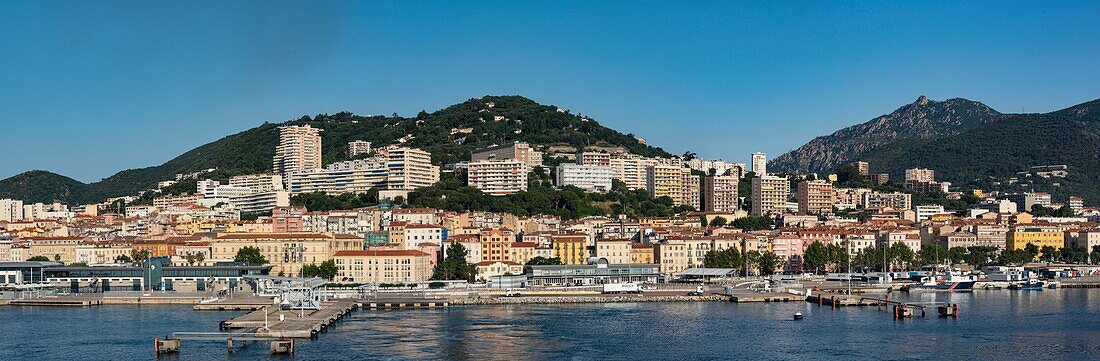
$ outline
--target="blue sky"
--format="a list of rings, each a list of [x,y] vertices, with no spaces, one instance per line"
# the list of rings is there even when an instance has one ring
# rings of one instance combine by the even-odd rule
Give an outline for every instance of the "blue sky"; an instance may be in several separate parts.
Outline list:
[[[690,149],[704,157],[744,161],[752,151],[766,151],[772,158],[816,137],[888,112],[923,95],[938,100],[957,97],[979,100],[1003,112],[1048,112],[1100,97],[1100,2],[840,2],[605,2],[601,1],[445,2],[163,2],[157,1],[65,2],[0,0],[0,120],[6,157],[0,158],[0,179],[31,169],[48,170],[91,182],[124,169],[157,165],[191,148],[268,121],[275,122],[320,113],[399,114],[408,116],[484,95],[517,94],[591,116],[610,127],[642,136],[676,154]]]

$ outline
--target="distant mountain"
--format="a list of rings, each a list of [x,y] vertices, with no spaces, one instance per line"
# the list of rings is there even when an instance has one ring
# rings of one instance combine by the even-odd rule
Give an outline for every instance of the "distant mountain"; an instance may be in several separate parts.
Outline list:
[[[830,171],[841,165],[847,164],[859,159],[864,155],[882,146],[898,140],[919,139],[934,139],[954,135],[1001,119],[1002,114],[981,103],[959,98],[942,101],[932,101],[921,95],[914,103],[903,106],[891,113],[872,119],[867,122],[842,129],[827,136],[821,136],[798,148],[771,160],[768,167],[777,171],[798,171],[815,172]]]
[[[432,153],[433,163],[442,164],[468,160],[473,149],[521,140],[540,147],[561,146],[568,147],[599,146],[622,147],[633,153],[651,156],[671,156],[662,149],[639,143],[632,134],[624,134],[601,125],[595,120],[519,96],[486,96],[456,104],[432,113],[422,112],[415,117],[355,115],[347,112],[306,116],[278,124],[267,123],[198,147],[157,166],[122,171],[100,181],[87,184],[57,174],[44,171],[27,172],[0,181],[0,198],[16,198],[36,202],[60,201],[71,204],[98,202],[108,197],[134,194],[155,187],[157,182],[174,178],[175,174],[218,168],[209,177],[222,180],[235,175],[271,171],[272,159],[278,139],[278,127],[282,125],[309,125],[323,129],[321,133],[325,163],[349,159],[347,143],[354,140],[369,140],[375,147],[398,143],[398,139],[406,138],[404,145],[423,149]]]
[[[772,161],[768,166],[779,171],[827,172],[856,160],[869,161],[872,172],[890,173],[892,178],[900,179],[906,169],[918,166],[935,169],[937,180],[952,181],[955,186],[1022,191],[1032,189],[1054,193],[1056,203],[1069,195],[1083,196],[1089,204],[1100,204],[1100,128],[1100,99],[1046,114],[1002,114],[980,103],[961,99],[934,102],[921,97],[917,102],[907,105],[888,115],[818,138]],[[1005,180],[1031,167],[1043,165],[1068,165],[1070,176],[1063,178],[1021,177],[1017,184],[1008,184]]]

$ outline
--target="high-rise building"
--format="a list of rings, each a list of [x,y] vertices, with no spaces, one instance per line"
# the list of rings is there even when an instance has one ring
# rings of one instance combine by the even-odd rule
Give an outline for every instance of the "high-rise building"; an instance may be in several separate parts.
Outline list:
[[[22,200],[6,199],[0,199],[0,221],[12,222],[24,219],[24,205]]]
[[[924,182],[929,183],[934,182],[934,170],[925,168],[914,168],[905,170],[905,181],[908,182],[912,181],[915,182]]]
[[[865,161],[858,161],[852,164],[856,169],[860,176],[866,178],[870,176],[869,167],[869,163]]]
[[[370,153],[371,149],[371,142],[360,140],[356,140],[348,143],[348,152],[349,156],[354,157],[361,154],[366,154]]]
[[[653,198],[666,196],[672,199],[675,205],[687,205],[699,210],[700,190],[698,177],[691,174],[691,169],[685,167],[673,165],[662,165],[658,164],[647,167],[647,190]]]
[[[911,195],[907,193],[896,192],[894,193],[887,193],[872,192],[862,194],[861,205],[864,209],[873,208],[880,208],[887,207],[900,210],[903,209],[911,209]]]
[[[732,213],[738,211],[738,186],[739,180],[737,176],[731,175],[719,175],[717,176],[708,176],[704,178],[703,195],[703,210],[707,212],[715,212]]]
[[[657,163],[651,158],[647,158],[627,153],[628,154],[616,155],[611,157],[609,162],[613,172],[613,178],[622,181],[628,190],[647,189],[647,167]]]
[[[752,207],[751,211],[752,215],[761,216],[765,215],[780,214],[786,211],[787,207],[787,202],[790,191],[790,187],[788,178],[775,176],[758,176],[752,179]]]
[[[515,142],[511,144],[502,145],[479,149],[473,151],[471,157],[471,162],[515,160],[523,163],[528,171],[529,170],[542,165],[542,153],[537,151],[532,148],[526,142]]]
[[[386,189],[389,178],[389,171],[386,158],[376,157],[329,164],[325,169],[291,173],[286,177],[287,190],[292,194],[321,192],[334,195],[346,193],[362,193],[374,188]]]
[[[762,176],[767,175],[767,161],[766,154],[762,152],[756,152],[751,154],[751,161],[752,171],[758,176]]]
[[[281,175],[271,174],[253,174],[249,175],[242,175],[231,177],[228,184],[235,187],[246,187],[257,193],[279,191],[284,190],[283,179]]]
[[[516,160],[502,160],[500,161],[477,161],[468,163],[467,180],[469,186],[476,188],[487,194],[494,195],[504,195],[513,194],[527,189],[528,177],[528,169],[526,163]]]
[[[399,147],[387,150],[384,155],[386,159],[388,173],[387,190],[412,190],[418,188],[431,186],[440,180],[440,168],[431,164],[431,153],[419,149]]]
[[[811,181],[804,181],[799,183],[796,194],[799,212],[803,214],[822,214],[831,213],[836,198],[832,184],[827,181],[821,180],[815,180]]]
[[[567,186],[575,186],[590,192],[606,193],[611,189],[612,181],[612,169],[610,166],[592,165],[585,165],[569,163],[565,163],[557,166],[555,170],[555,184],[560,187]]]
[[[583,151],[576,154],[576,163],[579,165],[585,165],[606,166],[610,167],[611,157],[609,153],[593,151]]]
[[[280,126],[280,139],[273,160],[273,173],[284,177],[290,173],[318,169],[322,167],[322,149],[320,133],[321,129],[307,125],[303,126]]]

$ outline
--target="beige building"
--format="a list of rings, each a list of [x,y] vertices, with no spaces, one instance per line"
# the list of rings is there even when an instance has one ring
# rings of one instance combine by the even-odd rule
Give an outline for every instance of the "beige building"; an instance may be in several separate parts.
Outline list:
[[[440,180],[440,171],[438,166],[431,165],[431,153],[419,149],[399,147],[394,149],[388,149],[384,153],[387,163],[388,176],[387,185],[387,190],[412,190],[433,185]]]
[[[934,170],[925,168],[914,168],[905,170],[905,182],[919,182],[930,183],[935,181]]]
[[[751,211],[752,215],[757,216],[781,214],[786,211],[790,188],[789,181],[786,177],[772,176],[759,176],[752,179],[752,207]]]
[[[248,188],[254,193],[272,192],[284,190],[283,179],[281,175],[275,174],[253,174],[249,175],[242,175],[231,177],[229,181],[229,185],[235,187],[243,187]]]
[[[366,141],[362,140],[356,140],[348,143],[348,153],[350,157],[354,157],[362,154],[366,154],[370,153],[371,149],[371,142]]]
[[[40,256],[46,257],[51,261],[58,261],[66,264],[78,262],[76,249],[86,240],[81,237],[33,237],[23,239],[29,247],[29,257]]]
[[[761,152],[756,152],[751,154],[751,162],[752,172],[754,172],[757,177],[766,176],[767,174],[767,158],[765,153]]]
[[[796,194],[796,198],[798,203],[799,213],[806,214],[831,214],[836,197],[831,183],[824,180],[815,180],[799,182]]]
[[[654,165],[647,168],[647,189],[650,195],[655,198],[665,196],[670,197],[675,205],[687,205],[699,210],[700,190],[698,176],[691,175],[691,169],[686,167],[673,165]]]
[[[652,246],[638,243],[640,244],[633,244],[631,248],[631,263],[638,264],[651,264],[655,263],[654,249]]]
[[[595,257],[606,259],[609,264],[628,264],[633,263],[632,254],[632,242],[628,239],[606,239],[595,241]]]
[[[647,189],[647,168],[657,163],[652,159],[639,156],[627,153],[628,154],[616,155],[612,156],[609,162],[612,169],[613,178],[622,181],[628,189],[632,190],[643,189]]]
[[[322,141],[320,135],[321,129],[312,127],[308,124],[304,126],[279,126],[280,134],[279,142],[273,160],[273,173],[284,177],[290,173],[317,169],[322,167]]]
[[[245,247],[254,247],[259,249],[261,255],[273,266],[271,273],[289,276],[297,276],[301,274],[302,266],[310,264],[318,265],[323,262],[330,260],[336,252],[344,250],[362,250],[364,246],[364,239],[358,236],[309,233],[233,233],[229,234],[220,234],[210,243],[212,259],[222,261],[230,261],[234,259],[238,251]]]
[[[738,188],[739,180],[737,176],[732,175],[708,176],[704,178],[703,195],[703,211],[710,212],[733,213],[739,209]]]
[[[654,260],[659,266],[660,273],[667,275],[679,274],[688,268],[689,259],[689,255],[686,244],[676,241],[669,241],[671,242],[653,244],[654,256]]]
[[[406,283],[426,281],[432,277],[432,269],[429,254],[416,250],[409,250],[373,249],[371,250],[344,250],[335,252],[333,256],[338,272],[335,280],[339,282],[352,283]]]
[[[516,142],[511,144],[496,146],[474,150],[471,155],[471,162],[496,161],[515,161],[519,162],[523,165],[525,173],[534,168],[542,165],[542,153],[534,150],[526,142]]]
[[[590,151],[577,152],[576,159],[577,164],[581,165],[585,165],[609,167],[611,166],[611,154],[604,152]]]
[[[468,163],[468,185],[490,195],[507,195],[527,190],[528,174],[528,169],[524,162],[513,160],[503,160],[501,161],[477,161]]]

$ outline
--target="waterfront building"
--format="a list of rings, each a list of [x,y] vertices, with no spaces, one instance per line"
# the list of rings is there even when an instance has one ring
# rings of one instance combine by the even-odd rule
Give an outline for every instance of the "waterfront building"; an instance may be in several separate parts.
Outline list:
[[[467,180],[469,186],[476,188],[487,194],[494,195],[507,195],[527,190],[528,173],[526,164],[520,161],[512,160],[503,161],[475,161],[468,164]]]
[[[279,126],[280,133],[279,142],[273,160],[273,173],[285,177],[291,173],[315,170],[322,167],[322,141],[320,135],[322,129],[314,128],[308,125],[302,126]]]
[[[299,276],[304,265],[312,264],[316,265],[329,260],[336,252],[344,250],[364,250],[364,239],[360,236],[307,233],[235,233],[233,234],[219,234],[211,243],[211,257],[216,261],[230,261],[234,259],[238,251],[245,247],[253,247],[258,249],[263,257],[273,266],[272,272],[289,276]]]
[[[513,261],[512,254],[512,245],[517,241],[513,231],[506,229],[495,229],[483,229],[479,232],[478,239],[481,245],[481,262],[492,261],[490,262],[503,261]]]
[[[580,188],[588,192],[603,193],[610,191],[612,183],[612,168],[608,165],[596,165],[565,163],[558,165],[555,169],[555,183],[558,187],[573,186]]]
[[[1040,248],[1048,246],[1056,249],[1064,247],[1065,243],[1065,235],[1061,227],[1055,226],[1048,226],[1029,224],[1022,224],[1014,227],[1008,232],[1006,242],[1006,249],[1011,250],[1025,249],[1028,244],[1033,244]]]
[[[509,275],[519,275],[523,274],[524,265],[517,262],[509,261],[483,261],[475,264],[477,271],[477,278],[482,281],[486,281],[493,277]]]
[[[471,155],[471,162],[498,161],[515,161],[520,163],[523,169],[523,173],[527,173],[532,169],[542,165],[543,156],[541,152],[537,151],[530,147],[528,143],[522,142],[516,142],[510,144],[495,146],[474,150]]]
[[[628,239],[603,239],[595,241],[595,257],[605,259],[611,264],[625,264],[634,263],[632,257],[632,242]]]
[[[554,256],[560,258],[563,264],[568,265],[574,265],[585,264],[589,257],[587,249],[587,236],[583,235],[552,235],[551,246],[554,252]]]
[[[702,206],[705,212],[733,213],[739,211],[739,202],[738,193],[739,177],[732,175],[718,175],[716,176],[707,176],[704,178]]]
[[[534,242],[514,242],[511,246],[511,260],[516,263],[525,264],[537,255],[537,244]],[[551,257],[543,257],[547,259]]]
[[[751,212],[753,216],[775,215],[784,213],[787,209],[787,200],[789,196],[790,188],[788,178],[776,176],[759,176],[752,179],[752,205]]]
[[[687,269],[690,257],[688,253],[686,244],[678,241],[670,241],[653,244],[654,256],[654,260],[659,266],[659,273],[666,275],[671,275],[680,273]]]
[[[431,256],[427,253],[417,250],[372,249],[368,250],[343,250],[335,252],[332,258],[337,268],[336,281],[347,283],[372,283],[376,284],[385,283],[402,283],[421,282],[430,279],[432,274],[431,263]]]
[[[579,286],[629,282],[657,284],[659,274],[659,266],[655,264],[610,264],[606,262],[597,260],[596,262],[583,264],[569,265],[532,265],[524,267],[524,273],[528,278],[530,285],[539,286]]]
[[[835,199],[835,194],[831,183],[823,180],[814,180],[812,181],[803,181],[798,184],[796,195],[799,213],[804,214],[832,214],[833,206]]]
[[[43,256],[50,260],[60,262],[66,264],[77,262],[76,248],[86,240],[84,237],[28,237],[20,240],[25,244],[29,246],[29,256],[18,260],[22,260],[36,256]]]

